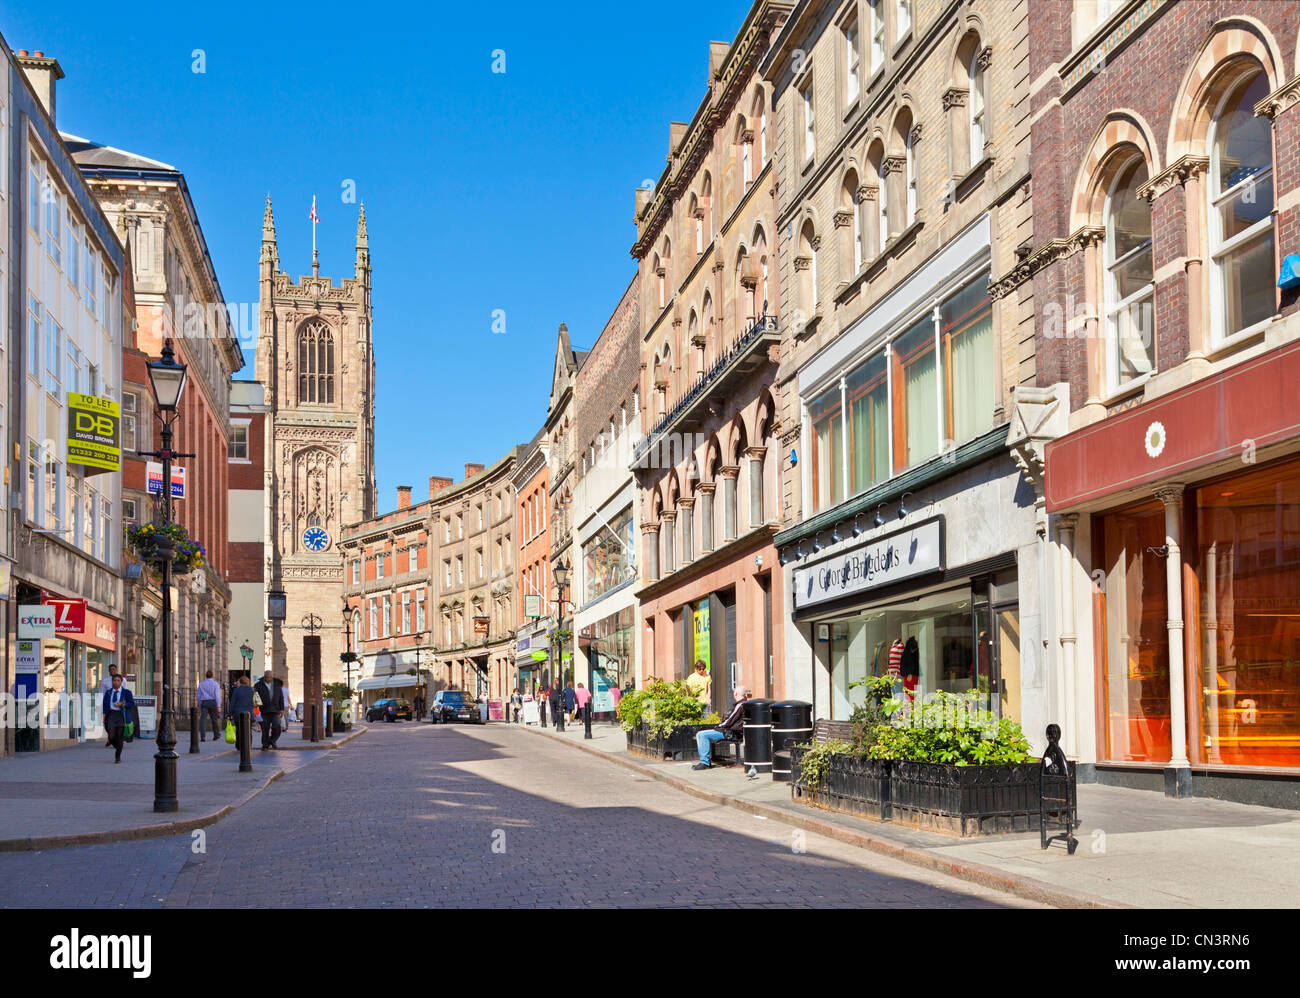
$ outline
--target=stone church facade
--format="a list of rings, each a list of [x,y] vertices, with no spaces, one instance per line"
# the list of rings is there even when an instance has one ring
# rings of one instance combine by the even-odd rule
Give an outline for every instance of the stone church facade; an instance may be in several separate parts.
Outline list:
[[[313,631],[321,637],[322,681],[341,680],[343,563],[337,544],[345,526],[374,517],[376,506],[374,463],[374,369],[371,315],[371,275],[364,205],[358,217],[354,277],[335,282],[321,275],[315,253],[311,273],[295,281],[280,267],[271,204],[268,196],[264,220],[259,279],[259,337],[256,354],[257,379],[264,384],[271,415],[266,424],[266,575],[268,592],[284,591],[287,609],[284,621],[266,621],[265,662],[296,691],[302,692],[302,638]]]

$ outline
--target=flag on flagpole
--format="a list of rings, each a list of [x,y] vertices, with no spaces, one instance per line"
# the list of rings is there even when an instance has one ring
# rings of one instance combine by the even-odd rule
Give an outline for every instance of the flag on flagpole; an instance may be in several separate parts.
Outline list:
[[[316,210],[316,198],[314,194],[310,214],[310,220],[314,223],[318,223],[319,219]]]

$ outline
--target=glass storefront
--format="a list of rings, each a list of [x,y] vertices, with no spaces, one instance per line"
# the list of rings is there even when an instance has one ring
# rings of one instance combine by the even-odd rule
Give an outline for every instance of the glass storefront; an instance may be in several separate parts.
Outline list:
[[[1102,564],[1106,576],[1103,625],[1103,643],[1106,665],[1103,691],[1105,704],[1105,758],[1113,761],[1166,762],[1171,759],[1171,748],[1167,578],[1164,548],[1166,538],[1164,506],[1158,502],[1104,517],[1101,530]]]
[[[1300,461],[1292,461],[1195,489],[1196,573],[1199,592],[1199,749],[1201,762],[1249,766],[1297,767],[1300,763]]]
[[[814,626],[828,628],[831,699],[829,715],[832,720],[847,720],[865,698],[864,688],[852,686],[868,677],[895,676],[895,696],[919,699],[937,691],[956,693],[979,690],[984,708],[999,711],[1001,716],[1019,719],[1019,618],[1014,573],[1009,573],[995,585],[984,579],[962,587],[862,611],[854,616]]]
[[[589,687],[593,696],[593,717],[611,720],[623,688],[634,679],[634,637],[635,607],[627,607],[594,623],[584,630],[582,641],[589,668]]]

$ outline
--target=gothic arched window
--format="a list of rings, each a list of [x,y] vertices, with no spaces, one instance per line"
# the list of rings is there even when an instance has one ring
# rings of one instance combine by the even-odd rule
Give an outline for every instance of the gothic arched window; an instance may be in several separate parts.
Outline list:
[[[298,339],[298,404],[311,403],[334,404],[334,343],[332,333],[328,325],[320,320],[312,320],[300,328]]]

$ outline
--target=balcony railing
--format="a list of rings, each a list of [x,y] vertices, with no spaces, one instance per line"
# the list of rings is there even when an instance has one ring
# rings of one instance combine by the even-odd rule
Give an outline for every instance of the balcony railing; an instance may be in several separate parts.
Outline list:
[[[717,358],[713,365],[699,375],[675,405],[659,419],[649,434],[638,443],[633,453],[634,463],[650,450],[668,427],[693,408],[713,383],[759,339],[765,334],[777,332],[777,320],[775,316],[763,314]]]

